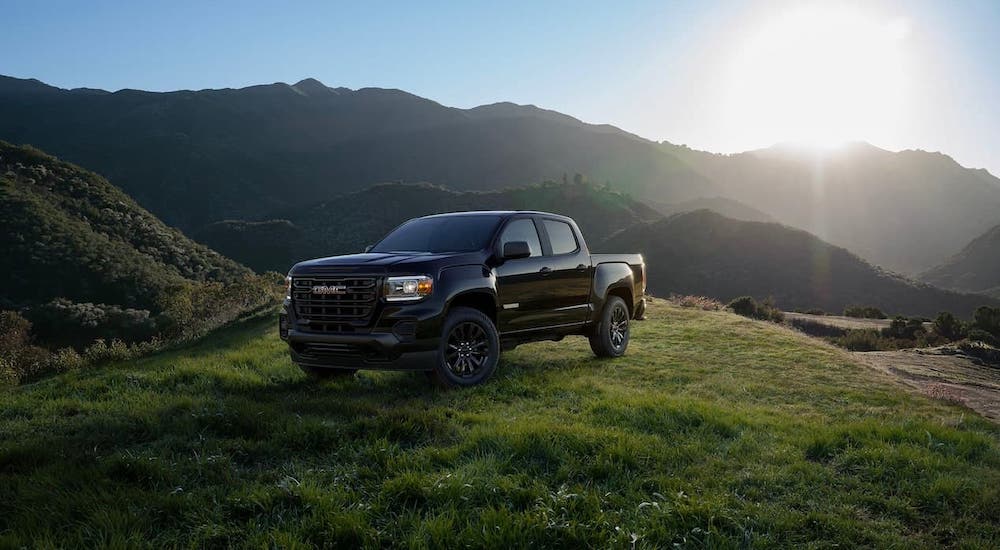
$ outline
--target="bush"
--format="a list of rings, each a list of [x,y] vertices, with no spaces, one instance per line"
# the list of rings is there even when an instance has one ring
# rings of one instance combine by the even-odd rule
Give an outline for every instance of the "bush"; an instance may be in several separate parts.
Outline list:
[[[16,385],[19,381],[19,377],[12,362],[6,358],[0,357],[0,387],[8,385]]]
[[[149,339],[157,333],[156,322],[151,318],[148,310],[125,308],[115,305],[88,303],[74,303],[65,299],[57,299],[29,310],[25,313],[32,322],[34,334],[39,335],[42,344],[51,347],[71,346],[79,350],[98,339],[118,339],[128,342],[137,342]]]
[[[968,341],[973,342],[978,342],[993,346],[1000,346],[1000,339],[999,339],[990,333],[978,328],[974,328],[968,331],[967,336]]]
[[[923,336],[926,332],[923,323],[920,319],[908,319],[902,316],[897,316],[891,323],[889,327],[882,329],[882,337],[907,340],[914,340],[919,336]]]
[[[959,345],[959,349],[966,354],[978,359],[983,362],[992,366],[1000,367],[1000,349],[994,346],[985,344],[981,342],[970,342],[966,341]]]
[[[975,311],[973,323],[974,327],[991,334],[995,337],[1000,338],[1000,307],[981,306]]]
[[[887,315],[883,311],[876,307],[872,306],[849,306],[843,312],[844,316],[857,318],[876,319],[886,319]]]
[[[109,344],[103,339],[99,339],[86,348],[83,355],[87,362],[91,364],[97,364],[107,362],[122,361],[133,358],[135,355],[130,347],[122,341],[115,339]]]
[[[898,343],[890,339],[884,337],[877,331],[873,329],[850,329],[842,336],[830,339],[834,344],[852,351],[864,352],[877,351],[883,351],[900,349]]]
[[[274,272],[258,276],[248,276],[237,282],[228,284],[214,282],[184,284],[173,287],[160,304],[162,311],[156,320],[162,338],[168,341],[184,341],[199,337],[245,315],[279,303],[283,293],[283,276]]]
[[[940,312],[934,321],[934,332],[944,338],[950,341],[960,340],[964,337],[966,330],[962,322],[949,312]]]
[[[769,298],[760,304],[753,298],[749,296],[742,296],[731,301],[726,307],[730,309],[736,314],[751,318],[770,321],[779,323],[784,321],[784,314],[777,308],[772,299]]]
[[[686,295],[671,295],[668,299],[669,302],[680,307],[698,309],[706,311],[717,311],[722,309],[722,303],[714,299],[702,296]]]
[[[794,328],[810,336],[828,338],[834,338],[844,336],[848,330],[825,323],[802,319],[792,319],[787,323]]]

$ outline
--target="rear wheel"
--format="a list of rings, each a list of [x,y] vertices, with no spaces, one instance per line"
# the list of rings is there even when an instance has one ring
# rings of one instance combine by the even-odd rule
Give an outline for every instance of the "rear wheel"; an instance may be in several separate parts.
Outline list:
[[[351,369],[324,367],[317,367],[299,364],[299,368],[314,380],[322,380],[339,379],[351,377],[356,373],[356,369]]]
[[[428,374],[439,385],[447,387],[460,387],[476,385],[483,382],[492,376],[497,367],[500,351],[498,332],[491,319],[479,310],[465,307],[457,307],[448,314],[443,326],[441,342],[434,370]]]
[[[625,301],[616,296],[612,296],[606,302],[599,321],[589,338],[591,349],[597,357],[618,357],[624,354],[628,346],[630,334],[629,313]]]

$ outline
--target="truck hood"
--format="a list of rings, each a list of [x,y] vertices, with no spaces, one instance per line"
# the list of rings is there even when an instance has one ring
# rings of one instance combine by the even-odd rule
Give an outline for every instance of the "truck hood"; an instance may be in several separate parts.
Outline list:
[[[465,263],[466,258],[469,263],[482,262],[481,253],[464,253],[368,253],[336,256],[303,261],[292,267],[290,274],[300,274],[371,272],[411,272],[426,267],[430,267],[440,262],[445,261],[450,265]]]

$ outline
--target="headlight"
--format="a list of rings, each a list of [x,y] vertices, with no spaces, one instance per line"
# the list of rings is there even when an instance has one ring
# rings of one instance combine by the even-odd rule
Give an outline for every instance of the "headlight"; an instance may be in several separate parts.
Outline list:
[[[286,299],[291,299],[292,279],[290,276],[286,276],[285,278],[286,294]]]
[[[431,294],[433,287],[433,280],[430,276],[419,276],[389,277],[386,281],[384,287],[384,296],[387,301],[402,301],[419,300]]]

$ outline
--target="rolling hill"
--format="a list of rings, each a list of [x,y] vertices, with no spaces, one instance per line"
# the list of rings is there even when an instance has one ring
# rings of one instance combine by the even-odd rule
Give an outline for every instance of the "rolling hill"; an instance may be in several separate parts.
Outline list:
[[[39,337],[80,344],[79,338],[90,329],[99,334],[98,325],[125,316],[138,324],[137,330],[147,337],[157,331],[153,316],[172,306],[171,299],[190,289],[213,283],[238,284],[252,274],[247,268],[191,240],[175,229],[167,226],[102,177],[28,147],[17,147],[0,141],[0,250],[8,261],[0,272],[0,309],[25,310],[41,329],[46,324],[36,317],[46,310],[68,323],[72,317],[81,323],[74,335],[67,325],[40,332]]]
[[[682,160],[716,184],[722,195],[763,211],[782,223],[806,230],[829,242],[846,248],[876,265],[912,276],[943,262],[974,238],[1000,222],[1000,180],[984,170],[964,168],[946,155],[913,150],[889,152],[865,143],[855,143],[824,151],[811,150],[789,144],[732,155],[718,155],[664,143],[663,149]]]
[[[669,203],[653,204],[656,210],[667,216],[700,210],[710,210],[729,218],[745,221],[772,222],[777,222],[771,215],[736,200],[723,197],[704,197],[676,203]]]
[[[776,224],[732,220],[710,211],[702,210],[636,226],[614,236],[600,245],[601,250],[639,251],[647,260],[650,292],[664,296],[669,293],[706,295],[726,301],[741,295],[751,295],[759,299],[773,297],[779,306],[786,309],[820,308],[832,312],[839,312],[849,305],[872,305],[892,314],[932,316],[941,311],[950,311],[967,319],[980,304],[1000,305],[999,301],[982,296],[955,293],[912,281],[876,268],[843,248],[833,246],[804,231]]]
[[[284,210],[310,206],[377,183],[427,181],[461,190],[488,190],[559,178],[581,172],[596,182],[612,181],[617,189],[639,196],[657,195],[674,201],[712,194],[711,183],[674,157],[663,153],[656,144],[610,126],[587,124],[568,116],[534,107],[503,103],[468,109],[450,108],[399,90],[330,88],[310,78],[292,85],[280,83],[245,88],[158,93],[138,91],[63,90],[35,81],[0,76],[0,139],[33,145],[101,173],[166,222],[186,230],[224,219],[267,219]]]
[[[1000,298],[1000,224],[972,241],[959,253],[944,263],[921,274],[920,279],[936,286],[968,292],[986,293]]]
[[[296,261],[313,257],[356,252],[375,242],[400,223],[414,217],[445,212],[475,210],[542,210],[568,215],[576,219],[588,241],[598,242],[636,223],[655,220],[662,216],[657,211],[620,193],[587,183],[549,183],[487,192],[460,192],[428,184],[381,184],[305,208],[287,212],[289,218],[257,222],[234,220],[213,223],[192,234],[194,238],[258,271],[271,270],[285,271]]]

